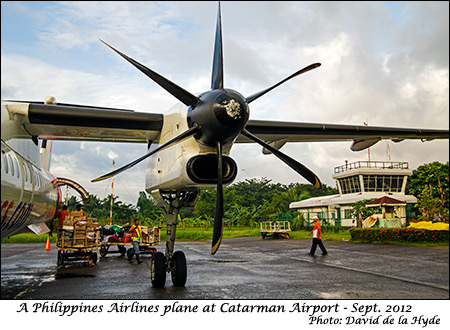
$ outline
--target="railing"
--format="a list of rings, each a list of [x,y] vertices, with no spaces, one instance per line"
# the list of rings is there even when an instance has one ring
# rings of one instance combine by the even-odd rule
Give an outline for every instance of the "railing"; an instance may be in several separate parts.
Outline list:
[[[365,168],[388,169],[409,169],[409,165],[408,162],[398,162],[378,161],[359,161],[357,162],[349,163],[334,168],[334,172],[335,174],[344,172],[357,169]]]
[[[267,221],[265,222],[261,222],[260,225],[260,231],[263,232],[286,232],[291,231],[290,225],[290,221]]]

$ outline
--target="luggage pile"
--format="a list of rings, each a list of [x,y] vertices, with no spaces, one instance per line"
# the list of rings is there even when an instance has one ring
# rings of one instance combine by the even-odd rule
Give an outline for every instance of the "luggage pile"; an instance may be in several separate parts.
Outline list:
[[[128,242],[129,240],[129,236],[128,232],[131,226],[127,225],[123,226],[124,227],[114,224],[112,225],[107,225],[103,227],[103,236],[102,243],[111,243]]]
[[[58,230],[57,245],[58,248],[98,248],[100,243],[101,235],[101,228],[98,224],[95,219],[82,217],[67,216],[63,223],[62,228]]]
[[[103,227],[103,236],[102,243],[127,243],[131,241],[130,235],[128,232],[131,227],[130,225],[126,225],[122,227],[118,225],[115,224],[111,225],[107,225]],[[154,243],[160,241],[159,228],[153,227],[141,226],[142,230],[142,234],[141,243],[146,244]]]

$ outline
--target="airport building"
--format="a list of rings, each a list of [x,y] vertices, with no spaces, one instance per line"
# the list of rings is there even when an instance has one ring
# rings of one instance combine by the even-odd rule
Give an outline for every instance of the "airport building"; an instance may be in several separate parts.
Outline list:
[[[323,225],[348,227],[357,226],[357,220],[351,214],[354,203],[364,200],[373,200],[367,207],[379,206],[382,211],[377,216],[378,225],[384,227],[399,227],[409,222],[413,215],[411,210],[418,200],[415,196],[405,194],[407,181],[412,173],[407,162],[360,161],[352,163],[346,161],[345,165],[335,167],[333,177],[336,181],[339,194],[312,198],[290,204],[290,209],[297,209],[305,225],[311,225],[313,216],[318,216]]]

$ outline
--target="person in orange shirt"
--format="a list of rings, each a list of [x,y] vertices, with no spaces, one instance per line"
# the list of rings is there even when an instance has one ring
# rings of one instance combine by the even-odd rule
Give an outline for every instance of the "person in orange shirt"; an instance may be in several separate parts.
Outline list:
[[[63,205],[62,210],[59,210],[56,215],[57,215],[58,219],[59,219],[58,224],[58,229],[61,229],[63,225],[63,223],[65,219],[65,217],[69,215],[69,212],[67,210],[67,205]]]
[[[321,238],[322,237],[321,232],[321,226],[319,220],[317,216],[314,216],[313,219],[315,223],[314,226],[313,230],[308,234],[308,236],[312,234],[313,234],[313,241],[310,252],[307,255],[314,256],[317,246],[318,244],[322,252],[322,255],[326,255],[328,254],[326,249],[323,244]]]

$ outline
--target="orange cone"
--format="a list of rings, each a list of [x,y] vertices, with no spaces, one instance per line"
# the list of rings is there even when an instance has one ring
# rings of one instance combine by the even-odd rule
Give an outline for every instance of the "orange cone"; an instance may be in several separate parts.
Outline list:
[[[50,250],[51,249],[50,244],[50,237],[48,237],[47,240],[45,248],[45,250]]]

